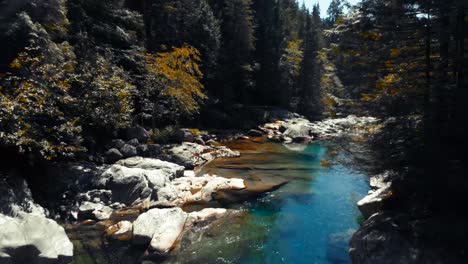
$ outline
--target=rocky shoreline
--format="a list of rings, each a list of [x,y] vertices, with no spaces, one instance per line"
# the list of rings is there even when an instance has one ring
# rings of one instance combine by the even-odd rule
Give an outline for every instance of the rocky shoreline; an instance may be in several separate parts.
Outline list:
[[[48,193],[50,202],[45,204],[46,209],[35,203],[26,181],[19,176],[7,177],[0,183],[2,204],[0,222],[20,228],[0,232],[0,263],[17,263],[18,256],[28,256],[28,263],[69,263],[73,257],[73,246],[62,228],[53,220],[81,223],[99,223],[104,226],[106,239],[125,241],[133,245],[146,248],[144,259],[159,259],[170,253],[181,239],[188,236],[187,231],[200,224],[207,225],[235,212],[221,208],[208,208],[219,199],[241,200],[278,187],[274,185],[265,185],[264,189],[257,186],[253,189],[241,179],[231,179],[209,174],[200,175],[196,172],[200,167],[214,159],[236,157],[241,154],[223,146],[212,144],[214,136],[207,138],[192,134],[187,128],[179,131],[180,144],[163,146],[142,144],[148,140],[148,134],[143,128],[137,127],[128,132],[129,140],[115,140],[109,145],[104,157],[104,161],[111,164],[90,162],[59,164],[50,167],[47,173],[47,183],[53,182],[56,189]],[[367,126],[378,121],[373,118],[363,118],[352,116],[312,123],[299,115],[292,118],[273,121],[252,129],[245,134],[233,134],[227,138],[234,138],[250,139],[261,138],[275,142],[281,142],[291,148],[307,144],[313,140],[340,136],[344,133],[354,133],[356,128]],[[19,241],[14,239],[22,232],[28,232],[33,222],[46,223],[36,230],[49,235]],[[181,209],[190,204],[202,204],[204,209],[200,211],[187,212]],[[130,210],[138,212],[135,219],[119,219],[119,216]],[[366,203],[366,215],[377,207],[374,200],[370,203]]]

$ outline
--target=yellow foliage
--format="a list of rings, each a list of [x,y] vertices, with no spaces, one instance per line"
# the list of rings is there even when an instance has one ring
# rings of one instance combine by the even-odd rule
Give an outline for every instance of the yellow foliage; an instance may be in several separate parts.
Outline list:
[[[163,89],[162,94],[175,99],[178,103],[182,111],[188,114],[192,114],[197,112],[199,108],[198,99],[206,99],[206,96],[203,92],[204,87],[201,81],[203,74],[200,69],[199,63],[201,63],[200,53],[197,49],[186,44],[183,47],[175,48],[171,51],[165,52],[161,52],[155,55],[151,54],[146,54],[146,67],[149,73],[155,76],[159,86]]]
[[[393,48],[391,49],[390,50],[390,56],[392,57],[396,57],[400,55],[401,54],[401,50],[399,49]]]

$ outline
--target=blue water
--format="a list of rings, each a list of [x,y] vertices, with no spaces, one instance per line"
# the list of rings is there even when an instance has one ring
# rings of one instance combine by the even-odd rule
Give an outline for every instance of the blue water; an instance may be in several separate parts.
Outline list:
[[[286,185],[255,200],[244,204],[240,207],[249,211],[249,216],[242,226],[242,230],[237,237],[226,231],[226,240],[231,241],[237,239],[236,243],[230,243],[231,247],[235,247],[239,250],[219,250],[218,260],[231,263],[351,263],[348,253],[348,243],[350,238],[359,226],[358,221],[360,214],[356,206],[356,201],[367,194],[368,187],[366,176],[346,166],[337,164],[327,167],[321,166],[321,160],[333,160],[337,155],[340,159],[347,158],[342,154],[328,155],[329,146],[320,143],[316,143],[301,151],[292,151],[280,145],[265,145],[259,144],[242,155],[241,159],[237,161],[226,161],[231,164],[241,164],[246,167],[235,170],[227,170],[220,166],[213,170],[221,175],[230,173],[231,177],[241,177],[247,180],[254,176],[256,180],[285,179],[289,181]],[[271,170],[265,170],[265,166],[269,166]]]

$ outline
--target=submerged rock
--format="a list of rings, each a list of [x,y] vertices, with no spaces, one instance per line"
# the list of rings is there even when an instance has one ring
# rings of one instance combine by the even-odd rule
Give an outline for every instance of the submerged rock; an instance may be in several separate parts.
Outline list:
[[[43,216],[22,213],[16,218],[8,217],[0,214],[0,263],[56,264],[61,264],[70,263],[73,259],[73,246],[66,234],[63,228],[54,221]]]

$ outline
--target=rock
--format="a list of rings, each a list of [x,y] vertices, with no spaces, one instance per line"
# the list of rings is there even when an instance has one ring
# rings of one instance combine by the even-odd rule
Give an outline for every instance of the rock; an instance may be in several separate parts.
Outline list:
[[[206,144],[204,140],[200,137],[196,137],[194,141],[194,143],[201,145],[205,145]]]
[[[132,139],[136,139],[141,143],[146,143],[148,140],[150,136],[148,131],[142,127],[140,126],[134,126],[136,127],[129,128],[127,131],[127,137],[130,141]]]
[[[306,121],[300,120],[302,121],[295,124],[292,124],[287,127],[286,131],[283,132],[283,135],[289,137],[293,139],[298,138],[306,138],[310,137],[310,129],[308,125],[308,121]]]
[[[125,144],[120,150],[120,151],[125,158],[137,156],[138,154],[136,147],[133,146],[128,144]]]
[[[133,225],[131,222],[127,221],[121,221],[116,224],[109,227],[105,231],[107,236],[113,239],[121,241],[127,241],[132,240],[133,236]]]
[[[148,155],[146,156],[154,158],[160,155],[161,151],[161,146],[157,144],[149,144],[148,146],[147,144],[148,151]]]
[[[147,145],[145,144],[141,144],[137,146],[137,150],[138,156],[147,157],[149,156],[149,149]]]
[[[372,189],[379,189],[384,188],[390,185],[391,184],[389,181],[390,175],[390,171],[389,173],[388,171],[381,174],[373,176],[370,179],[370,185]]]
[[[73,246],[66,234],[63,228],[54,221],[43,216],[30,214],[21,213],[18,218],[12,218],[0,214],[0,263],[60,264],[70,263],[73,259]]]
[[[149,251],[153,252],[164,253],[168,252],[173,246],[175,242],[183,230],[188,216],[188,214],[184,212],[179,208],[173,208],[169,209],[152,209],[147,212],[140,215],[133,224],[133,243],[137,245],[146,245],[150,243]]]
[[[177,178],[183,176],[184,170],[182,166],[172,163],[166,161],[162,161],[158,159],[145,158],[139,157],[135,157],[131,158],[125,159],[115,163],[129,168],[137,168],[147,170],[161,170],[167,173],[170,179]]]
[[[205,144],[205,145],[214,146],[219,142],[216,142],[216,141],[212,139],[208,139]]]
[[[132,139],[126,142],[128,143],[126,144],[136,147],[141,144],[140,143],[138,140],[139,139],[133,138],[135,139]]]
[[[180,145],[173,147],[169,149],[166,158],[172,162],[179,164],[183,166],[187,169],[193,169],[194,167],[202,165],[214,159],[219,158],[223,158],[236,157],[240,155],[239,152],[230,150],[229,148],[223,146],[217,147],[209,146],[205,146],[194,143],[185,142]]]
[[[166,186],[158,191],[158,202],[160,205],[171,206],[181,206],[188,203],[201,202],[209,202],[215,199],[217,193],[221,191],[237,191],[245,189],[245,184],[243,179],[239,179],[231,178],[232,179],[208,175],[197,177],[193,177],[191,176],[178,178],[172,181],[170,185]]]
[[[189,213],[189,219],[192,224],[194,224],[202,222],[206,222],[214,218],[218,218],[223,215],[227,212],[227,209],[221,208],[206,208],[200,211],[194,212]]]
[[[48,212],[42,207],[34,202],[33,197],[31,191],[28,186],[27,182],[21,177],[12,171],[7,178],[0,178],[0,213],[5,215],[15,217],[22,212],[29,213],[42,216],[47,216]]]
[[[366,196],[357,203],[358,208],[366,219],[368,218],[379,211],[382,210],[384,201],[391,195],[391,186],[389,185],[385,187],[380,189],[379,189],[372,193]]]
[[[176,142],[180,143],[184,142],[188,142],[193,143],[195,139],[194,135],[187,129],[178,129],[174,134],[174,138]]]
[[[408,225],[408,220],[389,212],[379,212],[365,221],[361,227],[353,236],[350,242],[350,253],[353,263],[362,264],[369,264],[380,263],[384,264],[403,263],[445,263],[443,262],[430,262],[422,261],[417,259],[420,250],[413,248],[405,235],[408,231],[404,225]]]
[[[140,169],[133,169],[129,168],[119,165],[114,165],[103,173],[104,177],[109,179],[106,182],[106,189],[111,190],[113,195],[112,200],[121,203],[128,205],[132,204],[138,200],[142,200],[150,197],[152,192],[148,185],[148,182],[144,174],[145,171]]]
[[[261,137],[263,136],[263,132],[258,130],[252,129],[248,131],[248,135],[252,137]]]
[[[118,149],[122,148],[125,144],[125,141],[121,139],[114,139],[116,140],[112,140],[109,145],[108,148],[113,148]]]
[[[112,148],[105,152],[104,156],[107,163],[114,163],[114,162],[119,160],[123,158],[125,158],[124,157],[121,152],[117,149],[116,148]]]
[[[145,200],[156,194],[159,189],[170,183],[170,181],[183,175],[184,167],[180,166],[176,164],[155,159],[138,157],[134,157],[118,161],[102,174],[104,188],[112,191],[112,201],[130,205],[136,202]]]
[[[97,203],[102,203],[106,205],[108,205],[112,203],[112,192],[109,190],[102,190],[94,189],[83,193],[79,193],[76,197],[75,200],[79,201],[80,203],[85,201]]]
[[[80,220],[96,220],[100,221],[108,219],[112,213],[113,210],[109,207],[99,203],[87,202],[83,202],[81,206],[79,207],[78,218]]]

